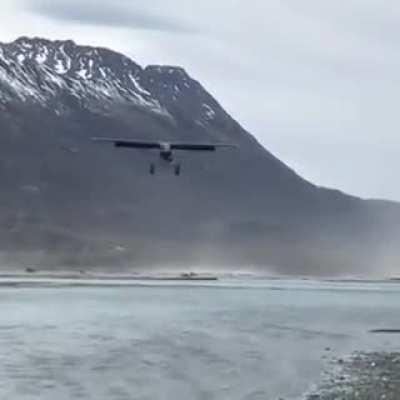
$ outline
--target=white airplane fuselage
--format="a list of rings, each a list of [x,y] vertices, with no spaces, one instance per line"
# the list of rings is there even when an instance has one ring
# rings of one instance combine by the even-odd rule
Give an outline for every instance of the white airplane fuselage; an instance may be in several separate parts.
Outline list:
[[[167,143],[163,143],[161,144],[160,157],[161,159],[169,163],[172,163],[173,161],[173,154],[171,149],[171,145]]]

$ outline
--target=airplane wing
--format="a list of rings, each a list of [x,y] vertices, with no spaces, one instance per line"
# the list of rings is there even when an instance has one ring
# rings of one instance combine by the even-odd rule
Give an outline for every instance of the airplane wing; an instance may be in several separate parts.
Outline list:
[[[197,151],[214,151],[218,148],[229,147],[233,148],[237,148],[238,146],[234,144],[224,143],[218,143],[184,142],[152,141],[148,141],[125,139],[113,138],[95,137],[91,139],[99,142],[109,142],[113,143],[115,147],[121,147],[143,149],[162,149],[166,146],[172,150]]]
[[[109,142],[113,143],[115,147],[135,148],[140,149],[159,149],[162,147],[161,146],[160,142],[154,141],[143,141],[127,139],[111,138],[97,137],[93,137],[92,140],[98,142]]]
[[[171,149],[175,150],[196,151],[214,151],[218,148],[229,147],[233,148],[237,148],[238,146],[233,144],[223,143],[195,143],[171,142],[170,145]]]

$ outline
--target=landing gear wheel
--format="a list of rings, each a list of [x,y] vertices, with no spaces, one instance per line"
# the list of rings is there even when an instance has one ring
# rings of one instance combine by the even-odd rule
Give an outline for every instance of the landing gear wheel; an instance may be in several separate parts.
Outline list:
[[[180,164],[176,164],[178,165],[175,165],[174,170],[174,172],[176,176],[179,176],[181,171],[181,167]]]
[[[152,163],[151,162],[149,171],[151,175],[154,175],[155,173],[155,165],[156,164]]]

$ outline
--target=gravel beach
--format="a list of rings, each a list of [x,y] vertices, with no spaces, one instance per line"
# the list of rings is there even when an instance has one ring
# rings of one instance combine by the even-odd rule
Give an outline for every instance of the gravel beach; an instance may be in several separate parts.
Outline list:
[[[400,353],[396,352],[386,353],[375,353],[357,353],[347,359],[338,359],[332,362],[332,371],[327,373],[324,381],[317,390],[314,391],[305,398],[308,400],[400,400]]]

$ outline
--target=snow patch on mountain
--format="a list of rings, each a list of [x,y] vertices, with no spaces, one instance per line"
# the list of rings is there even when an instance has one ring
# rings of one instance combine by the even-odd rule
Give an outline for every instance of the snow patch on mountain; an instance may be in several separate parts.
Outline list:
[[[71,41],[52,41],[44,39],[22,37],[10,43],[0,43],[0,99],[2,103],[13,101],[34,102],[51,109],[59,116],[68,112],[76,100],[84,108],[94,111],[106,112],[112,107],[123,105],[137,107],[175,122],[186,115],[190,115],[194,126],[205,128],[215,125],[219,126],[229,117],[198,82],[192,79],[182,67],[163,65],[151,65],[143,68],[126,56],[104,48],[96,48],[88,46],[80,46]],[[65,101],[68,97],[74,102]]]
[[[0,77],[2,98],[9,92],[8,99],[14,97],[23,101],[34,101],[46,106],[54,107],[59,97],[68,93],[90,107],[91,101],[104,102],[122,102],[147,109],[170,118],[170,114],[150,92],[141,86],[136,77],[142,68],[123,56],[106,49],[96,49],[77,45],[71,41],[51,41],[43,39],[36,39],[21,38],[11,43],[5,44],[0,44]]]
[[[205,103],[203,103],[203,107],[205,111],[205,115],[208,120],[212,120],[216,115],[215,111],[212,108],[212,107]]]

